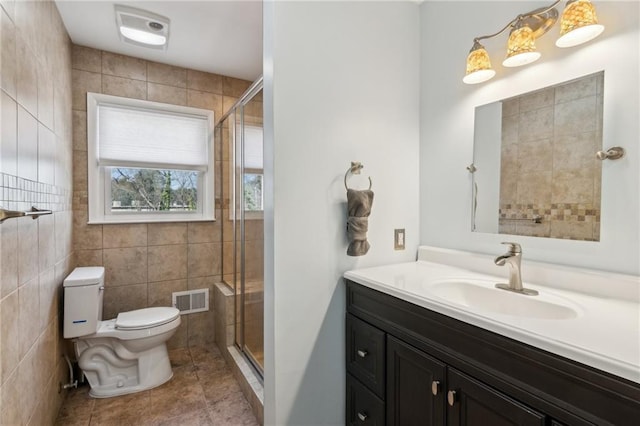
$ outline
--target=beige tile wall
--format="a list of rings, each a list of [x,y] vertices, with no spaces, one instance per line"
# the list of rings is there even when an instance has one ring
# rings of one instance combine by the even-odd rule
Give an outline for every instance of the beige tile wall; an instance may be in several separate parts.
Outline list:
[[[80,46],[73,46],[73,139],[74,189],[73,198],[74,220],[74,244],[77,254],[77,262],[79,266],[101,265],[106,268],[104,318],[115,317],[118,312],[150,306],[170,306],[172,292],[190,289],[210,288],[210,312],[182,316],[183,322],[175,336],[169,342],[169,346],[176,347],[214,342],[213,284],[221,279],[222,245],[220,213],[221,199],[216,194],[216,222],[116,225],[87,225],[87,168],[86,95],[87,91],[214,110],[216,120],[246,89],[250,82],[213,74],[156,63]],[[228,153],[222,154],[221,141],[215,140],[216,193],[220,195],[220,179],[224,161],[228,161]]]
[[[24,211],[32,206],[53,210],[53,214],[34,220],[29,218],[9,219],[0,226],[0,425],[46,425],[54,422],[64,394],[58,392],[58,383],[68,381],[67,365],[62,356],[64,345],[60,332],[61,308],[60,299],[62,282],[73,266],[71,194],[72,125],[71,110],[71,43],[53,1],[22,1],[1,0],[0,5],[0,99],[1,120],[0,161],[0,207]]]
[[[596,159],[595,154],[601,148],[602,132],[603,72],[530,93],[503,102],[500,208],[500,233],[595,241],[599,240],[600,212],[601,162]],[[542,223],[538,224],[510,219],[532,218],[535,214],[543,217]]]

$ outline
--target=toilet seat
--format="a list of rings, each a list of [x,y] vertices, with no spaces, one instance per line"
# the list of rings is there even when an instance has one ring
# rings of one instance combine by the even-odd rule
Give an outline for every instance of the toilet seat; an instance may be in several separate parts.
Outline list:
[[[140,330],[159,326],[170,322],[179,317],[180,312],[178,309],[171,307],[153,307],[119,313],[115,322],[115,328],[119,330]]]

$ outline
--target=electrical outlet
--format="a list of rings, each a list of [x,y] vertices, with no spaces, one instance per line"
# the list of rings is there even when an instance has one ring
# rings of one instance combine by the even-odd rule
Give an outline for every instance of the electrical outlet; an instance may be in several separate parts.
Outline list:
[[[394,249],[397,250],[404,250],[405,248],[405,230],[404,228],[402,229],[395,229],[394,232]]]

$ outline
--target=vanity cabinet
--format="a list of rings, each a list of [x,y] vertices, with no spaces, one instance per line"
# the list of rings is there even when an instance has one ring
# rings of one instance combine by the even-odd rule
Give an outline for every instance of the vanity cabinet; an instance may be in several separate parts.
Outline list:
[[[397,426],[428,425],[524,425],[556,426],[573,425],[636,425],[640,418],[640,385],[604,372],[437,313],[347,280],[346,356],[347,360],[347,425],[393,425]]]

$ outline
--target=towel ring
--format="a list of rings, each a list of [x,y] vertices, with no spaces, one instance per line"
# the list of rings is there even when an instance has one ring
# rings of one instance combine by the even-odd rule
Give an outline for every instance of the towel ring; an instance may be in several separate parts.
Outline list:
[[[361,169],[364,167],[360,162],[351,162],[351,166],[346,172],[344,178],[344,184],[347,191],[349,188],[347,184],[347,179],[349,175],[349,173],[354,174],[360,174]],[[371,190],[372,186],[372,181],[371,177],[368,177],[369,182],[369,186],[368,190]]]

